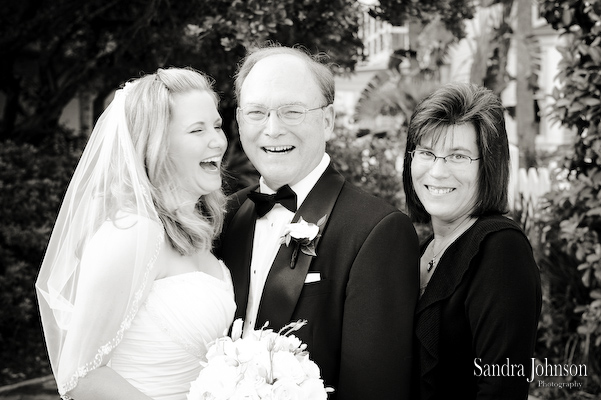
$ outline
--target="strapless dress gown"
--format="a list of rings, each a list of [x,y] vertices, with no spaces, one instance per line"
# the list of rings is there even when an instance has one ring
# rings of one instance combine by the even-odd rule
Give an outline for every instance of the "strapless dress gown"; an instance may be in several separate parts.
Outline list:
[[[125,333],[121,342],[114,351],[109,365],[142,392],[156,400],[185,400],[192,381],[196,379],[201,369],[200,361],[205,360],[208,344],[217,338],[226,335],[234,318],[235,305],[232,281],[228,270],[222,263],[223,280],[202,272],[193,272],[172,276],[154,281],[145,302],[136,315],[130,327]]]

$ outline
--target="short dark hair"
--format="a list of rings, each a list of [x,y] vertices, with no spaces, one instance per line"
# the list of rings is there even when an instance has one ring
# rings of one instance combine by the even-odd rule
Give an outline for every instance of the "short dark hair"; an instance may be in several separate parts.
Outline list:
[[[403,184],[406,196],[407,210],[413,221],[423,223],[429,222],[431,218],[420,201],[413,186],[411,169],[412,153],[425,135],[433,134],[433,140],[437,142],[443,135],[447,126],[470,124],[476,129],[477,145],[480,154],[478,188],[478,197],[472,216],[476,217],[492,214],[505,214],[508,210],[508,188],[510,165],[510,155],[504,115],[504,108],[499,97],[490,90],[474,84],[464,83],[450,83],[436,90],[419,103],[412,115],[409,123],[407,141],[404,159]]]
[[[326,105],[333,104],[335,96],[335,84],[333,72],[323,61],[325,54],[312,55],[306,50],[300,46],[290,47],[282,46],[276,43],[268,43],[267,45],[250,50],[240,64],[236,73],[234,82],[236,99],[239,104],[240,100],[241,88],[246,78],[257,62],[270,56],[286,54],[298,57],[305,62],[309,70],[312,74],[321,92]]]

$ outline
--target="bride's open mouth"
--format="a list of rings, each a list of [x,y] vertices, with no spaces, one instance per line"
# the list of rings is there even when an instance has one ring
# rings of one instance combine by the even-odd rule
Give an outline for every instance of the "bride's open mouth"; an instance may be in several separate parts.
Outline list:
[[[219,170],[219,166],[221,158],[219,157],[213,157],[204,160],[200,162],[200,167],[209,172],[214,172]]]

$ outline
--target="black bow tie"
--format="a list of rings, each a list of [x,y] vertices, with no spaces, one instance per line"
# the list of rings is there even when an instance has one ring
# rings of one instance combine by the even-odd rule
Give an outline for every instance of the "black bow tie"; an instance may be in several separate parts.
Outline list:
[[[297,197],[295,192],[287,185],[284,186],[280,187],[275,194],[265,194],[253,191],[248,194],[248,198],[254,202],[256,206],[256,211],[259,218],[262,217],[270,211],[277,202],[292,212],[296,212],[297,208],[296,201],[297,203]]]

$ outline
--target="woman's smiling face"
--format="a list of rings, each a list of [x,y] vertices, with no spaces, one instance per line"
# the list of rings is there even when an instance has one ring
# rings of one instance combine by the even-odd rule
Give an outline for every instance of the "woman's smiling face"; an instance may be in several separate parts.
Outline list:
[[[464,164],[454,164],[438,158],[434,161],[422,161],[414,156],[411,165],[411,171],[413,186],[417,195],[427,212],[431,215],[433,223],[449,224],[463,217],[472,213],[478,201],[479,160],[475,160]],[[415,150],[427,150],[439,157],[443,157],[453,154],[457,154],[476,159],[480,157],[475,128],[470,124],[463,125],[451,125],[446,127],[434,143],[432,134],[425,135]]]
[[[221,185],[221,163],[227,144],[227,139],[221,127],[222,121],[213,98],[207,91],[192,90],[188,92],[173,95],[172,117],[169,126],[170,142],[169,153],[177,172],[182,189],[190,195],[193,200],[219,189]]]

